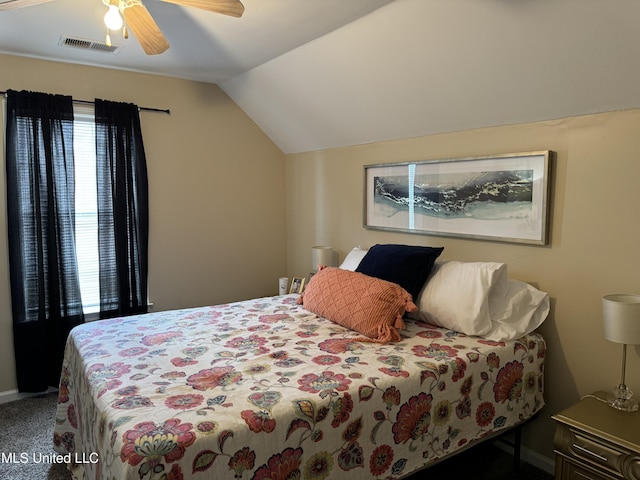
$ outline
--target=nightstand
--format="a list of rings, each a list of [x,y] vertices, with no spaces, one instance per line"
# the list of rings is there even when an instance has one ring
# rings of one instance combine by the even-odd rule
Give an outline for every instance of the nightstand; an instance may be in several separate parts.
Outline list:
[[[640,480],[640,412],[623,412],[610,407],[604,400],[610,395],[605,392],[597,392],[584,398],[574,405],[552,417],[557,423],[554,440],[556,462],[555,467],[555,480]]]

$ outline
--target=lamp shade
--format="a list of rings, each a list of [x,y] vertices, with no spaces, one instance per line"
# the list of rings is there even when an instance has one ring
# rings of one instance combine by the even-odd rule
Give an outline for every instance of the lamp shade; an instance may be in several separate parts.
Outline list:
[[[337,266],[337,255],[330,246],[312,246],[312,271],[316,272],[318,269],[318,265],[329,266],[333,267]]]
[[[613,294],[604,296],[602,300],[604,335],[606,339],[613,342],[634,345],[640,344],[640,295],[624,294]]]

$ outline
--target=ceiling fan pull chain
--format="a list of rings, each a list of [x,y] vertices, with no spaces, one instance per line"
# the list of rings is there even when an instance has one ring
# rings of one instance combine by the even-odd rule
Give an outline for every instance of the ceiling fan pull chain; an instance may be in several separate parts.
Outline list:
[[[119,0],[118,4],[120,13],[123,21],[122,32],[123,37],[124,39],[128,39],[129,35],[127,26],[126,9],[128,5],[126,0]]]
[[[110,32],[108,28],[106,30],[106,40],[105,42],[108,47],[111,47],[112,45],[111,41]]]

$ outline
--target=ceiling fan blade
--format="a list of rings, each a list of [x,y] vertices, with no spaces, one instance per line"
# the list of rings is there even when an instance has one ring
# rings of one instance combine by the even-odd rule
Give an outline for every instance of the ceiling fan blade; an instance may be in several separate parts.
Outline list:
[[[242,16],[244,12],[244,6],[240,0],[164,0],[166,2],[184,6],[188,6],[221,14],[236,17],[238,18]]]
[[[43,3],[50,1],[51,0],[0,0],[0,10],[9,10],[22,8]]]
[[[141,4],[137,4],[125,9],[124,13],[127,26],[134,34],[147,55],[154,55],[162,53],[168,49],[169,45],[167,41],[147,9]]]

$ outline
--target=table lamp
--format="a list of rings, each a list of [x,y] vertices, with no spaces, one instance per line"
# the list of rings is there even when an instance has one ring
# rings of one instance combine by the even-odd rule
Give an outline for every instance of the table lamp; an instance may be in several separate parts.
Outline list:
[[[610,341],[623,344],[622,367],[621,382],[614,390],[615,397],[609,402],[612,407],[625,411],[638,411],[638,401],[632,398],[633,393],[625,383],[626,349],[628,344],[635,345],[640,344],[640,295],[624,294],[612,294],[603,297],[602,302],[604,333],[605,338]]]
[[[315,273],[317,272],[319,266],[329,266],[333,267],[338,266],[337,257],[337,252],[333,251],[332,247],[328,246],[312,246],[312,272]]]

